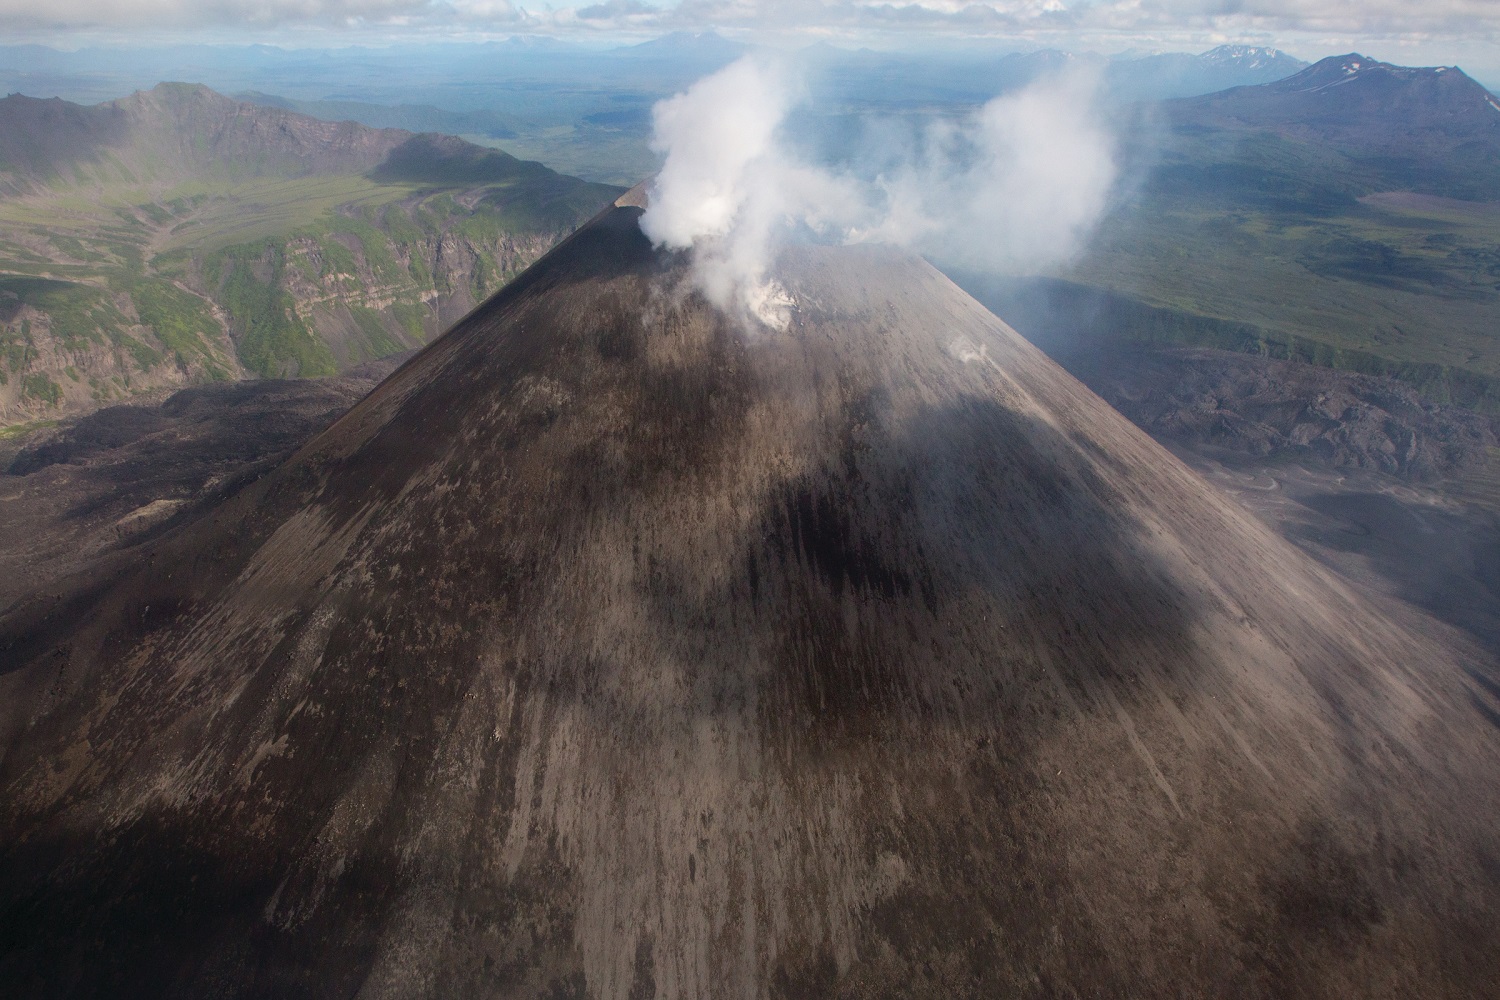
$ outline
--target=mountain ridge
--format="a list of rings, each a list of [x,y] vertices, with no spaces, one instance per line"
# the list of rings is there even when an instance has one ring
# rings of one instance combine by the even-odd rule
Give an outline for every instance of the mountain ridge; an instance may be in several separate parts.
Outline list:
[[[1201,53],[1159,53],[1136,58],[1111,60],[1104,71],[1107,84],[1127,99],[1154,100],[1177,98],[1220,91],[1229,87],[1264,84],[1292,75],[1304,69],[1308,64],[1275,48],[1226,44]]]
[[[34,176],[12,174],[8,181],[9,195],[29,193],[20,185],[44,181],[36,173],[45,172],[49,179],[65,178],[67,170],[124,151],[141,176],[126,178],[145,182],[164,155],[198,169],[224,170],[237,177],[294,176],[328,172],[365,173],[375,170],[402,144],[423,137],[430,145],[437,134],[393,128],[373,128],[354,121],[329,121],[287,108],[235,100],[200,84],[166,82],[117,100],[91,106],[14,94],[0,100],[0,171],[8,165],[27,165]],[[443,139],[450,155],[478,155],[485,149],[452,137]],[[486,154],[513,163],[517,170],[536,172],[547,169],[540,164],[519,160],[497,149]],[[136,132],[136,141],[153,143],[151,151],[125,150]]]
[[[1471,164],[1479,168],[1479,186],[1493,198],[1500,198],[1494,179],[1494,161],[1500,158],[1500,100],[1457,67],[1404,68],[1353,54],[1326,58],[1296,74],[1277,82],[1172,102],[1168,111],[1174,123],[1269,130],[1304,141],[1321,141],[1358,156],[1433,160],[1417,172],[1433,177],[1451,177],[1455,186]]]
[[[375,130],[353,123],[328,123],[298,113],[237,102],[198,84],[163,83],[148,91],[138,91],[122,99],[88,107],[13,95],[0,100],[0,168],[12,166],[1,190],[13,196],[30,193],[57,180],[77,179],[80,170],[106,171],[95,178],[98,182],[172,183],[191,170],[208,170],[234,177],[304,175],[319,171],[364,172],[377,166],[387,153],[410,135],[396,130]],[[28,163],[21,152],[28,147],[41,155]]]
[[[170,83],[92,107],[13,96],[0,101],[0,345],[0,425],[54,419],[142,393],[153,393],[209,379],[330,373],[374,357],[421,345],[618,193],[455,138],[336,122],[235,101],[200,85]]]

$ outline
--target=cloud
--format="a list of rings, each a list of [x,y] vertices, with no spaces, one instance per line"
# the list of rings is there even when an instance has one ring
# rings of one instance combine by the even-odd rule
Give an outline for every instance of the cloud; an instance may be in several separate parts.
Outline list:
[[[249,26],[272,26],[286,24],[360,26],[431,17],[435,6],[430,0],[249,0],[56,0],[42,5],[30,0],[0,0],[0,24],[47,27],[114,26],[163,30],[243,24]]]
[[[642,230],[656,245],[694,251],[694,274],[701,289],[716,306],[740,317],[782,327],[789,300],[767,276],[776,243],[798,228],[842,237],[866,214],[857,189],[845,179],[797,162],[781,145],[778,131],[798,92],[785,65],[762,57],[746,57],[695,84],[686,91],[655,106],[653,148],[666,159],[652,186],[651,205],[641,219]]]
[[[932,125],[922,137],[918,156],[891,169],[879,179],[886,207],[883,222],[863,236],[906,245],[946,261],[1014,273],[1042,270],[1074,256],[1104,213],[1117,177],[1114,140],[1096,110],[1098,77],[1089,67],[1075,66],[1068,72],[1047,78],[1019,92],[996,98],[960,124]]]
[[[1329,32],[1396,34],[1495,32],[1500,26],[1500,5],[1491,0],[1169,0],[823,0],[682,0],[660,7],[653,22],[661,28],[730,28],[777,31],[899,32],[1037,34],[1072,32],[1151,32],[1167,30],[1200,33]]]
[[[661,13],[659,9],[635,0],[608,0],[608,2],[589,5],[576,9],[576,16],[583,21],[608,22],[646,18],[655,20]]]
[[[654,129],[652,148],[667,157],[655,183],[658,203],[643,221],[643,230],[658,244],[684,249],[701,237],[726,235],[740,216],[753,192],[749,189],[755,172],[763,168],[774,147],[775,135],[790,106],[790,95],[781,73],[764,59],[745,58],[691,86],[687,91],[658,104],[653,111]]]
[[[0,24],[16,28],[106,26],[160,31],[199,27],[299,25],[353,28],[397,24],[413,28],[483,28],[522,24],[529,30],[555,33],[727,29],[761,32],[1006,34],[1014,36],[1074,32],[1192,32],[1199,35],[1292,32],[1344,32],[1349,34],[1495,36],[1500,28],[1500,5],[1493,0],[1087,0],[682,0],[648,3],[641,0],[582,0],[572,3],[543,0],[531,6],[504,0],[58,0],[42,5],[33,0],[0,0]]]
[[[778,248],[793,240],[892,243],[945,260],[1015,273],[1045,269],[1075,255],[1105,210],[1116,179],[1113,139],[1093,109],[1097,80],[1075,72],[1045,79],[1015,94],[998,98],[962,120],[928,126],[905,138],[887,132],[869,147],[878,151],[835,169],[805,162],[786,144],[781,127],[801,92],[788,64],[750,55],[655,106],[653,147],[666,158],[652,185],[640,228],[656,245],[691,252],[693,281],[711,302],[750,326],[785,327],[794,304],[772,276]]]

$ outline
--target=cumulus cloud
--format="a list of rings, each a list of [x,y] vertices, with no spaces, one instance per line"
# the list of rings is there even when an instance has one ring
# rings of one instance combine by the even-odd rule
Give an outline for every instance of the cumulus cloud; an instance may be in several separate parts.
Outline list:
[[[583,21],[600,22],[632,21],[644,18],[653,20],[660,16],[660,10],[637,0],[610,0],[604,3],[599,3],[577,8],[576,16]]]
[[[778,248],[792,240],[892,243],[948,261],[1022,274],[1049,267],[1074,256],[1104,211],[1116,178],[1113,140],[1094,110],[1095,81],[1078,71],[1046,79],[1018,93],[997,98],[964,119],[929,126],[905,138],[884,134],[878,160],[853,161],[836,170],[804,161],[786,143],[782,126],[800,93],[788,64],[750,55],[655,107],[654,146],[666,159],[652,186],[640,227],[655,245],[692,252],[694,281],[711,302],[752,326],[785,327],[794,304],[771,274]]]

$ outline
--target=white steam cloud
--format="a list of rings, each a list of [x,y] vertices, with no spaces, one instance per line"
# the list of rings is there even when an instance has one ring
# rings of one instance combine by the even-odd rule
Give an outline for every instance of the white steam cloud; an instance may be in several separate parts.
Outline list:
[[[784,329],[794,303],[770,275],[778,247],[794,239],[891,242],[948,262],[1012,273],[1036,272],[1075,256],[1105,210],[1117,176],[1113,139],[1095,108],[1096,81],[1080,75],[1058,76],[996,99],[963,120],[932,125],[913,135],[886,134],[876,157],[842,172],[802,162],[785,141],[782,126],[800,95],[785,64],[748,56],[655,106],[654,150],[665,155],[664,166],[652,183],[641,229],[657,246],[692,250],[694,281],[713,304],[745,321]]]

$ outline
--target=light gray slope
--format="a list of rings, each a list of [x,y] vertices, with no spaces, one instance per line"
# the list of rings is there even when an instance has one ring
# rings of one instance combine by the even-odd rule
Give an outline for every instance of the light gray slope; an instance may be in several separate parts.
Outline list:
[[[276,472],[127,565],[14,609],[0,622],[3,759],[0,763],[0,974],[43,995],[648,997],[1361,996],[1476,995],[1499,977],[1498,731],[1474,706],[1472,680],[1440,649],[1404,632],[1200,479],[923,262],[876,248],[799,248],[781,262],[799,309],[789,332],[745,338],[685,287],[683,260],[654,254],[636,229],[637,208],[616,208],[581,231],[404,368]]]

